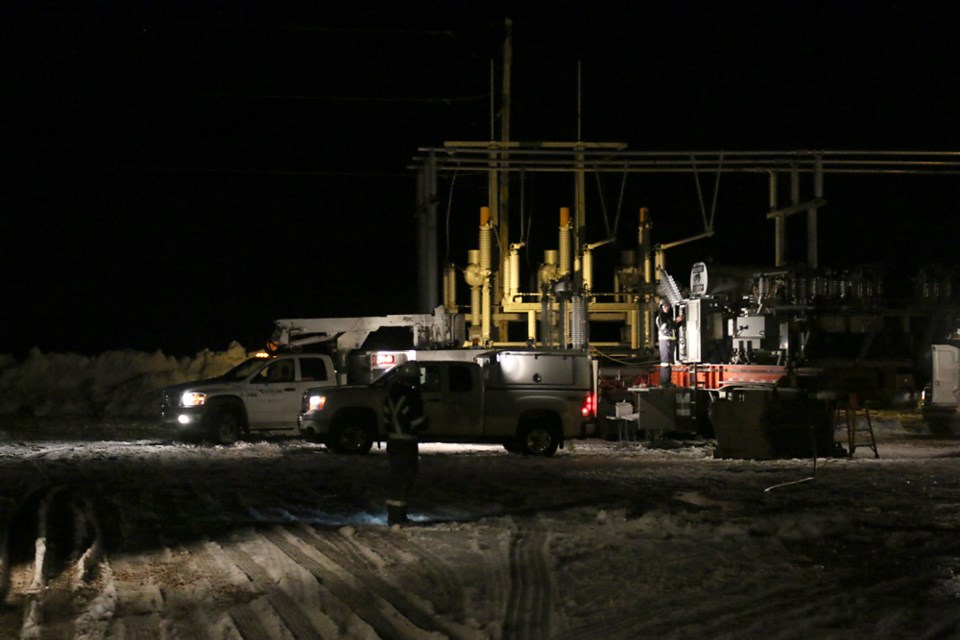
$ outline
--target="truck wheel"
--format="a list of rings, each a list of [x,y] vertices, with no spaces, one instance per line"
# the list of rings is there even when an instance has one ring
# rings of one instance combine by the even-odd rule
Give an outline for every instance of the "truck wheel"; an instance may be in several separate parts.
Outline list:
[[[528,455],[538,455],[546,457],[552,456],[557,451],[559,444],[559,438],[556,431],[552,428],[546,425],[540,424],[535,424],[521,428],[519,443],[521,452]]]
[[[240,419],[236,411],[227,407],[223,407],[218,409],[211,418],[211,431],[215,440],[222,445],[230,445],[235,443],[239,439],[241,431],[241,426]]]
[[[369,431],[360,424],[349,423],[334,428],[327,442],[328,447],[340,453],[355,454],[365,454],[369,452],[372,446],[372,438]]]
[[[951,432],[950,418],[937,417],[939,418],[927,418],[927,424],[928,428],[932,435],[939,437],[944,437],[952,435]]]

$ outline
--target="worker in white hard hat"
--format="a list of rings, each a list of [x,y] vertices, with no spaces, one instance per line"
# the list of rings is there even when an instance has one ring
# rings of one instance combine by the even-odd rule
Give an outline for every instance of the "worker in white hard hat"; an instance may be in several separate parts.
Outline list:
[[[674,317],[672,308],[668,300],[664,298],[660,302],[655,318],[658,334],[658,342],[660,357],[660,381],[663,388],[671,385],[672,365],[675,361],[675,357],[677,341],[677,327],[684,321],[683,314]]]
[[[387,437],[387,449],[390,466],[390,482],[387,504],[389,526],[407,523],[408,500],[418,471],[418,433],[426,429],[426,419],[421,393],[420,367],[414,362],[408,362],[401,366],[390,385],[387,397],[382,405],[382,418]]]

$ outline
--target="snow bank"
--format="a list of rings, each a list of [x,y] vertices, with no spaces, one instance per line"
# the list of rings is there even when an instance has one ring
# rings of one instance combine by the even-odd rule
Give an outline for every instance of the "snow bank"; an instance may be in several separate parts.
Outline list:
[[[216,352],[204,350],[191,357],[176,358],[159,352],[149,353],[126,350],[105,352],[93,357],[70,353],[44,353],[37,349],[31,350],[23,361],[19,362],[9,354],[0,354],[0,416],[42,417],[61,416],[101,418],[155,418],[158,411],[160,389],[167,385],[215,376],[225,372],[248,357],[247,351],[235,341],[224,351]]]

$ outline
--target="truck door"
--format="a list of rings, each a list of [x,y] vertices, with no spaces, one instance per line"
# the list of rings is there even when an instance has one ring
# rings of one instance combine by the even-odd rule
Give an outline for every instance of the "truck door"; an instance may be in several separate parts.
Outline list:
[[[429,421],[428,431],[424,435],[424,439],[454,440],[473,437],[481,434],[482,424],[482,392],[479,385],[479,368],[475,365],[464,363],[422,363],[421,367],[422,371],[422,395],[426,414]]]
[[[287,400],[295,394],[296,388],[294,382],[296,374],[295,360],[290,357],[272,361],[251,377],[250,384],[250,392],[245,399],[249,425],[251,429],[277,428],[283,423],[284,408],[287,404]],[[293,415],[295,420],[296,408]]]
[[[251,385],[254,392],[247,403],[248,420],[252,429],[295,429],[302,394],[309,387],[323,386],[324,382],[330,382],[324,358],[299,357],[279,359],[260,370],[253,378]]]

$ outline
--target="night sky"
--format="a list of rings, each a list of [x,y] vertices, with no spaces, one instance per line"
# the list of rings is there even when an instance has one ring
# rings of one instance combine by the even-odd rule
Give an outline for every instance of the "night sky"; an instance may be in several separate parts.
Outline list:
[[[960,150],[960,5],[954,2],[556,2],[550,12],[494,2],[309,3],[304,11],[273,2],[130,2],[58,3],[12,0],[0,8],[3,55],[3,178],[0,182],[0,352],[22,356],[27,349],[94,354],[107,349],[131,348],[183,355],[237,341],[252,349],[264,343],[274,318],[390,314],[416,311],[414,228],[415,178],[408,166],[420,147],[490,137],[490,60],[499,75],[505,17],[513,19],[512,139],[571,140],[576,138],[577,64],[582,68],[582,139],[627,142],[632,150]],[[828,179],[821,216],[821,263],[957,264],[953,223],[960,198],[960,177]],[[766,181],[721,181],[714,239],[670,257],[682,274],[695,259],[772,264],[772,223],[766,221]],[[630,179],[624,188],[621,242],[628,248],[638,207],[651,208],[657,242],[692,235],[702,230],[694,183],[688,175],[681,180]],[[477,210],[486,187],[482,179],[463,176],[451,196],[441,182],[442,211],[463,227],[440,252],[463,266],[466,247],[475,245]],[[572,194],[530,181],[523,204],[541,229],[540,247],[554,245],[557,209],[572,204]]]

